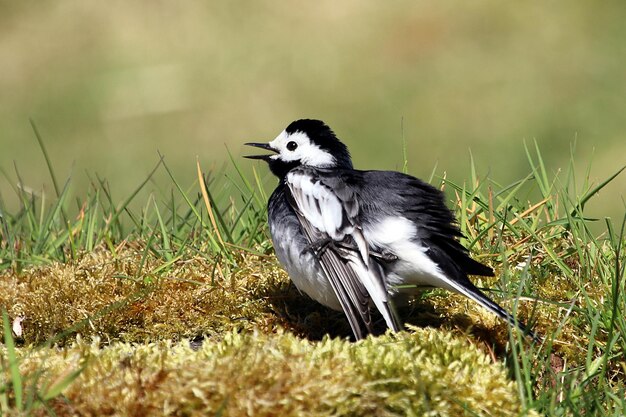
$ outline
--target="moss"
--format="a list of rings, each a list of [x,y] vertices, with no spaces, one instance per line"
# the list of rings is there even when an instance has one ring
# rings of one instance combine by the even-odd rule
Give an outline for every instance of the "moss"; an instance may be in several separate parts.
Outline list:
[[[98,343],[77,342],[61,351],[41,350],[26,356],[21,365],[25,373],[45,370],[51,379],[85,363],[87,367],[64,392],[65,398],[59,398],[50,404],[58,415],[173,416],[215,415],[222,409],[224,416],[330,416],[451,416],[474,415],[504,416],[527,415],[520,408],[515,385],[507,377],[505,369],[466,341],[435,329],[414,329],[409,332],[372,337],[357,343],[328,338],[318,342],[310,342],[280,331],[275,334],[226,332],[220,341],[206,340],[198,350],[192,350],[187,342],[139,344],[116,343],[102,350]]]
[[[265,261],[260,257],[237,254],[239,264],[236,270],[226,278],[212,273],[215,269],[209,258],[193,257],[174,263],[167,271],[157,272],[163,263],[150,255],[144,260],[144,253],[137,249],[127,248],[115,254],[102,248],[67,264],[55,263],[45,266],[28,269],[19,274],[7,273],[0,275],[0,305],[7,308],[11,317],[23,316],[24,339],[26,343],[40,343],[56,336],[64,335],[63,339],[71,340],[75,332],[87,337],[100,336],[103,340],[146,341],[219,334],[234,327],[250,329],[256,326],[270,331],[283,321],[269,310],[267,300],[259,293],[269,287],[278,287],[286,278],[277,266]],[[263,269],[263,274],[254,272]]]
[[[244,251],[233,254],[237,263],[228,270],[215,267],[220,260],[187,254],[171,265],[144,251],[138,242],[112,252],[102,247],[66,264],[58,263],[0,275],[0,305],[7,308],[11,317],[24,316],[22,344],[28,346],[55,338],[60,347],[74,343],[79,333],[84,340],[60,352],[46,351],[50,360],[27,359],[34,368],[50,363],[52,374],[60,373],[66,362],[88,360],[88,368],[66,392],[69,402],[55,401],[55,407],[60,415],[156,415],[171,407],[171,415],[198,415],[227,406],[228,414],[297,415],[305,410],[311,415],[457,415],[466,408],[483,416],[521,412],[514,388],[499,364],[495,365],[476,349],[457,337],[469,331],[485,352],[495,345],[495,356],[502,355],[509,340],[508,325],[466,298],[441,291],[431,292],[426,303],[418,299],[404,313],[408,323],[439,328],[415,330],[413,334],[386,335],[353,344],[323,336],[347,337],[351,332],[342,314],[329,311],[299,294],[272,256],[253,255]],[[567,343],[577,337],[578,326],[570,322],[563,327],[556,353],[575,366],[585,355]],[[556,300],[579,284],[555,274],[534,290],[542,298]],[[548,332],[559,324],[567,310],[556,305],[540,304],[536,314],[539,332]],[[194,352],[177,340],[207,337],[200,352]],[[523,320],[533,314],[531,300],[520,300],[517,313]],[[530,266],[532,275],[546,271],[538,255]],[[597,295],[608,288],[605,283],[587,291]],[[513,302],[492,297],[511,310]],[[495,287],[495,281],[475,282],[480,286]],[[537,372],[538,378],[549,377],[550,369]],[[310,398],[319,398],[319,404],[311,404]],[[581,306],[588,300],[578,299]]]
[[[0,274],[0,305],[8,309],[10,317],[23,316],[24,344],[41,343],[55,337],[57,342],[72,341],[77,332],[87,339],[98,335],[103,341],[141,342],[210,336],[217,338],[234,328],[249,331],[253,329],[271,333],[280,327],[312,340],[319,340],[326,334],[343,337],[351,333],[342,314],[329,311],[299,294],[273,256],[252,255],[244,251],[233,253],[237,263],[227,271],[215,267],[219,260],[187,254],[164,269],[164,262],[148,252],[147,257],[140,242],[125,244],[114,253],[103,247],[65,264],[58,263],[27,269],[19,273],[7,271]],[[427,302],[417,300],[403,314],[409,324],[440,327],[460,333],[471,330],[473,337],[502,352],[509,339],[507,324],[467,298],[442,291],[430,292]],[[525,299],[517,304],[518,315],[523,321],[533,314],[539,332],[548,332],[562,320],[566,310],[552,303],[541,304],[535,312],[533,300]],[[579,285],[555,274],[532,290],[540,299],[558,300]],[[557,347],[571,364],[586,353],[569,347],[585,345],[567,343],[578,337],[578,326],[563,326]],[[608,283],[588,289],[589,294],[600,298],[608,289]],[[531,265],[531,272],[544,270],[541,256],[535,256]],[[475,281],[479,286],[492,287],[497,286],[495,277],[489,281]],[[498,299],[497,294],[490,294],[505,307],[512,310],[513,301]],[[578,294],[577,305],[583,306],[587,301]]]
[[[204,335],[217,336],[233,328],[248,330],[255,328],[270,332],[279,327],[287,328],[296,334],[318,341],[326,334],[347,336],[351,333],[343,314],[330,311],[299,294],[273,256],[258,256],[243,252],[235,253],[237,265],[230,270],[222,273],[215,266],[216,260],[195,256],[187,256],[163,270],[163,262],[150,254],[144,258],[144,251],[128,245],[116,253],[100,248],[66,264],[59,263],[27,269],[20,273],[4,272],[0,277],[0,305],[7,308],[11,317],[23,316],[24,343],[40,343],[55,337],[58,344],[70,340],[78,333],[87,338],[98,336],[103,340],[137,342],[199,337]],[[490,343],[505,344],[508,339],[508,326],[466,298],[445,293],[442,297],[430,297],[428,302],[434,309],[418,303],[404,313],[410,323],[466,329],[474,324],[478,334],[487,334]]]
[[[351,331],[342,313],[331,311],[301,295],[289,282],[288,278],[273,256],[254,255],[243,251],[234,253],[237,264],[227,271],[215,267],[217,260],[187,254],[164,271],[163,262],[149,253],[145,258],[142,250],[127,246],[114,254],[102,247],[65,264],[57,263],[27,269],[18,274],[11,272],[0,273],[0,305],[8,310],[10,317],[23,316],[24,344],[38,344],[53,338],[59,344],[73,340],[76,334],[88,339],[96,336],[107,342],[116,341],[139,342],[210,336],[219,338],[221,334],[234,328],[241,330],[259,329],[265,332],[272,332],[279,327],[286,328],[298,335],[319,341],[327,333],[337,336],[348,336]]]

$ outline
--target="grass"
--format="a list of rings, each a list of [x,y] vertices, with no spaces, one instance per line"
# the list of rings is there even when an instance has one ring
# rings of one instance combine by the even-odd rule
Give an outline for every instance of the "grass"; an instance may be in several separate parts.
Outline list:
[[[534,345],[463,297],[437,290],[425,294],[404,312],[411,329],[398,335],[385,335],[354,344],[344,340],[350,334],[343,318],[298,295],[273,257],[266,227],[264,175],[245,176],[232,155],[232,169],[203,176],[198,164],[198,181],[186,187],[173,175],[164,157],[127,198],[117,201],[107,181],[95,176],[86,195],[73,198],[69,178],[61,186],[41,138],[37,135],[55,186],[55,197],[28,189],[16,167],[14,177],[4,171],[22,205],[10,213],[0,200],[0,305],[3,310],[4,343],[0,356],[0,415],[73,415],[78,414],[157,415],[167,409],[171,415],[239,415],[243,413],[301,415],[304,409],[311,415],[504,415],[519,414],[620,416],[626,414],[626,328],[623,266],[626,216],[618,220],[585,218],[585,205],[625,168],[598,185],[589,183],[588,176],[576,178],[573,151],[570,166],[561,174],[551,175],[536,144],[526,146],[529,174],[508,186],[481,175],[473,162],[467,183],[457,184],[444,178],[432,178],[451,195],[467,245],[476,258],[496,268],[497,278],[476,280],[478,286],[494,289],[490,295],[535,327],[546,340]],[[158,171],[166,174],[170,182],[144,198],[143,192]],[[19,338],[11,329],[16,317],[24,317]],[[597,236],[589,229],[592,223],[604,223],[605,232]]]

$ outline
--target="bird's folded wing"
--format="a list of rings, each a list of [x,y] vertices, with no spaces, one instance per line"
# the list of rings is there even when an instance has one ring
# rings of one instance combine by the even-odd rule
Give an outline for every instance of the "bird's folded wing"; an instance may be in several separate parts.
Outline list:
[[[325,175],[322,171],[309,167],[300,167],[291,171],[286,178],[289,200],[297,214],[302,227],[313,247],[328,241],[330,250],[320,251],[319,260],[323,270],[336,294],[357,338],[361,338],[359,320],[371,331],[371,319],[368,306],[370,298],[383,316],[389,327],[398,330],[399,328],[384,281],[382,267],[369,258],[369,246],[365,240],[357,222],[359,211],[358,199],[353,190],[336,176]],[[337,244],[346,242],[350,243],[347,249],[342,245],[342,256],[336,251]]]
[[[341,241],[346,234],[351,234],[354,228],[359,210],[358,202],[352,190],[336,178],[329,185],[329,178],[320,176],[319,170],[311,167],[301,167],[291,170],[285,179],[297,209],[312,226],[321,232],[327,234],[332,240]]]
[[[354,270],[333,250],[325,250],[319,253],[318,259],[323,271],[332,287],[348,320],[351,328],[354,334],[357,339],[362,339],[367,333],[364,334],[361,323],[365,326],[367,332],[372,332],[372,320],[369,308],[369,294],[360,281]],[[296,211],[305,234],[311,243],[317,242],[324,239],[321,233],[317,230],[297,211]]]

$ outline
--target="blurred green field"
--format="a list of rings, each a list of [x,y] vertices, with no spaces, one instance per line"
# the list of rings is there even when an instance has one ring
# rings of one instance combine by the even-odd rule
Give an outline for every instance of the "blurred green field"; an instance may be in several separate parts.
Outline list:
[[[244,152],[242,142],[270,140],[294,118],[311,117],[324,119],[351,148],[357,168],[398,169],[403,166],[402,138],[406,139],[410,173],[427,178],[433,169],[460,184],[468,178],[470,148],[480,173],[507,184],[529,172],[523,143],[539,142],[549,171],[564,169],[569,162],[571,145],[575,143],[581,186],[590,160],[593,164],[590,181],[600,182],[626,164],[626,8],[621,1],[525,3],[481,2],[343,2],[287,3],[277,6],[272,2],[121,2],[92,3],[76,1],[0,2],[0,167],[7,178],[0,179],[0,193],[7,206],[17,205],[11,185],[17,183],[14,160],[27,187],[53,193],[46,166],[29,122],[31,117],[41,132],[61,182],[71,174],[77,194],[88,185],[87,173],[108,179],[117,199],[123,198],[144,179],[162,152],[183,185],[195,181],[195,159],[198,155],[205,169],[229,166],[227,148],[237,157]],[[587,217],[622,216],[626,175],[621,175],[585,208]]]

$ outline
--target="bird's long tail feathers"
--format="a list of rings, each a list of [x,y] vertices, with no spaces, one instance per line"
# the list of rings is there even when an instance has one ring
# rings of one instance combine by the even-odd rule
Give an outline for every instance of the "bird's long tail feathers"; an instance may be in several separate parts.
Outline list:
[[[355,229],[352,236],[358,248],[358,251],[351,252],[349,256],[354,271],[358,276],[359,281],[365,286],[371,299],[383,317],[388,327],[396,332],[401,330],[401,325],[392,299],[388,291],[382,267],[369,256],[369,246],[360,229]]]
[[[354,260],[357,256],[353,256],[350,263],[353,270],[364,287],[366,288],[370,298],[382,316],[386,323],[387,327],[396,332],[401,330],[402,326],[397,314],[394,304],[385,286],[382,268],[374,261],[369,261],[369,265],[365,264],[362,259]]]
[[[525,324],[512,315],[502,307],[488,297],[472,283],[468,279],[463,284],[450,280],[449,283],[455,290],[473,300],[488,310],[492,312],[510,324],[520,329],[524,335],[529,335],[535,342],[541,342],[542,340],[539,336],[529,329],[527,328]]]

